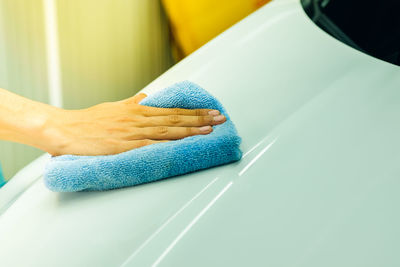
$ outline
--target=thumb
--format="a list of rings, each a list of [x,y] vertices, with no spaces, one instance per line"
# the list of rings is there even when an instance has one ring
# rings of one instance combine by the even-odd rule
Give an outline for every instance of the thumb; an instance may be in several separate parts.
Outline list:
[[[148,96],[144,93],[140,93],[128,99],[128,102],[138,104],[145,98]]]

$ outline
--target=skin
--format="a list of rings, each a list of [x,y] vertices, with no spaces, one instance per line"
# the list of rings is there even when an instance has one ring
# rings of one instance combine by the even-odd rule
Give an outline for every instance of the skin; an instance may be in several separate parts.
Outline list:
[[[106,155],[119,153],[136,148],[161,142],[180,139],[193,135],[208,134],[212,132],[212,126],[225,122],[226,118],[216,110],[202,109],[169,109],[149,107],[137,104],[147,96],[143,93],[121,101],[104,103],[80,110],[66,110],[30,100],[0,88],[0,139],[16,142],[39,148],[54,156],[66,154],[79,155]]]

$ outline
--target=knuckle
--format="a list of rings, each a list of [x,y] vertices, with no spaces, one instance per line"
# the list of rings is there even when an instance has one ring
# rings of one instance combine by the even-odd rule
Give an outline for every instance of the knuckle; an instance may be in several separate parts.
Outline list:
[[[117,122],[121,123],[130,122],[133,120],[129,117],[121,117],[117,119]]]
[[[198,109],[196,109],[195,111],[194,109],[195,116],[201,116],[202,115],[202,111]]]
[[[186,129],[186,136],[189,136],[194,134],[194,129],[196,128],[189,127],[184,128]]]
[[[169,115],[168,117],[168,121],[175,124],[180,122],[181,121],[181,117],[178,115]]]
[[[123,127],[113,127],[115,128],[111,128],[105,129],[106,133],[111,135],[112,134],[116,135],[117,134],[128,134],[130,133],[130,129]]]
[[[164,135],[168,134],[168,127],[164,126],[159,126],[155,128],[155,133],[157,134]]]
[[[126,140],[132,141],[137,140],[141,138],[141,135],[137,133],[132,133],[132,130],[128,128],[126,132],[125,139]]]
[[[199,124],[201,124],[201,125],[207,122],[207,120],[205,116],[198,116],[197,119]]]

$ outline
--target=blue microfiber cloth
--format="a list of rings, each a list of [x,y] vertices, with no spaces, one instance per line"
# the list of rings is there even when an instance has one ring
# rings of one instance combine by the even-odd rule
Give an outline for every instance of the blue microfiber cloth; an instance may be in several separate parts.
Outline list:
[[[216,166],[236,161],[241,158],[242,153],[239,147],[241,140],[233,124],[222,105],[208,92],[192,82],[184,81],[155,93],[142,100],[140,104],[154,107],[171,108],[199,109],[203,108],[219,110],[228,120],[224,123],[213,127],[213,132],[207,135],[200,135],[188,137],[180,140],[154,144],[114,155],[100,156],[81,156],[65,155],[52,158],[47,165],[44,176],[45,185],[52,191],[63,192],[82,191],[105,190],[133,186]]]

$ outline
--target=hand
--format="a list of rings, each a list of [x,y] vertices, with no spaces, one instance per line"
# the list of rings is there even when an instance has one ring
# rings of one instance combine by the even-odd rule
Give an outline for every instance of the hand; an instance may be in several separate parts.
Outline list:
[[[53,155],[71,154],[76,155],[101,155],[114,154],[148,145],[180,139],[193,135],[208,134],[212,132],[212,125],[224,123],[227,119],[216,110],[204,109],[175,109],[150,107],[137,104],[147,96],[142,93],[128,99],[116,102],[104,103],[82,110],[66,110],[60,109],[54,110],[55,114],[52,114],[42,128],[45,143],[41,145],[43,149]]]

